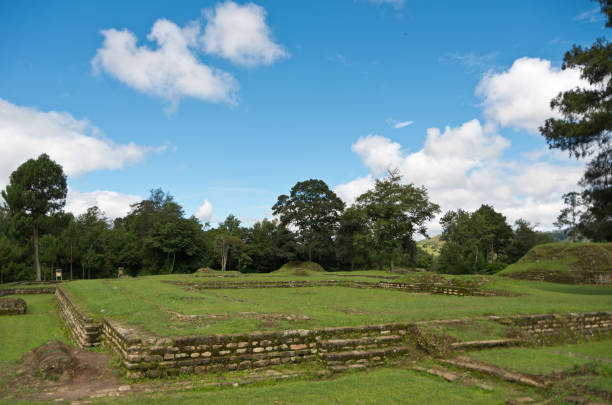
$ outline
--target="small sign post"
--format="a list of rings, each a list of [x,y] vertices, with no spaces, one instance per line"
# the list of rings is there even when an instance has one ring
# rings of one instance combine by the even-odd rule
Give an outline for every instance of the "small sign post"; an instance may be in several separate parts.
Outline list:
[[[118,267],[118,278],[121,278],[124,274],[124,268],[122,267]]]
[[[56,269],[55,272],[56,281],[59,280],[63,281],[62,274],[62,269]]]

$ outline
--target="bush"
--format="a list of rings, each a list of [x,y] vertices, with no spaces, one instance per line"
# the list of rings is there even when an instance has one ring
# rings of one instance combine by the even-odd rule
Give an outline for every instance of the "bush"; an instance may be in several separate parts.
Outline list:
[[[494,262],[488,263],[483,268],[482,272],[488,274],[495,274],[506,268],[508,264],[503,262],[495,261]]]

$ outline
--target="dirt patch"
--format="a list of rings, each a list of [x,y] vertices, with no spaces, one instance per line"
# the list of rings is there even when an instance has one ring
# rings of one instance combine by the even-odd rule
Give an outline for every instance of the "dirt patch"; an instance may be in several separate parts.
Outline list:
[[[4,378],[8,379],[5,392],[0,393],[5,399],[18,398],[22,400],[52,400],[61,398],[70,401],[98,396],[114,393],[119,394],[121,386],[124,391],[128,390],[122,383],[119,377],[118,371],[110,367],[110,355],[105,353],[95,353],[71,347],[63,343],[55,341],[50,341],[24,354],[20,365],[10,366],[3,370]]]

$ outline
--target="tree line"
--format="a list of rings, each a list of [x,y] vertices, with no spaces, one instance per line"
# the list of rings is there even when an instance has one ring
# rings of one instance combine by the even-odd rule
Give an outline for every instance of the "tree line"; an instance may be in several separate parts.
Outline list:
[[[427,236],[426,226],[440,211],[439,206],[430,201],[426,188],[402,183],[398,171],[392,171],[385,177],[376,181],[374,188],[364,193],[349,208],[322,180],[312,179],[296,183],[287,195],[280,195],[272,208],[276,220],[265,219],[247,227],[232,214],[215,227],[186,215],[182,206],[168,193],[159,188],[151,190],[149,197],[132,205],[127,216],[110,220],[95,206],[78,216],[63,211],[67,192],[66,179],[61,166],[44,154],[23,164],[11,176],[9,184],[2,193],[4,202],[0,209],[0,280],[4,282],[33,279],[42,280],[54,278],[54,269],[62,269],[64,279],[79,279],[115,277],[120,266],[129,275],[185,273],[203,267],[246,272],[271,272],[289,261],[316,261],[327,269],[389,269],[417,267],[451,273],[473,273],[492,272],[517,259],[535,244],[550,241],[523,220],[515,231],[507,224],[504,216],[485,204],[473,214],[462,210],[448,212],[442,217],[444,247],[438,258],[416,245],[416,235]]]

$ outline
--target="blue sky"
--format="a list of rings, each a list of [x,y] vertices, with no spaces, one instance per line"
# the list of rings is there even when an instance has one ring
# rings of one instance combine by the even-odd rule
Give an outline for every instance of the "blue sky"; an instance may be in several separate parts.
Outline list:
[[[550,113],[547,99],[561,91],[581,84],[577,72],[559,72],[564,52],[573,44],[587,45],[606,34],[596,3],[581,1],[454,1],[297,1],[226,2],[214,1],[81,2],[27,1],[0,3],[0,187],[20,163],[45,151],[62,164],[68,174],[70,191],[67,208],[77,214],[96,203],[111,217],[125,214],[130,202],[146,197],[150,188],[161,187],[173,194],[189,215],[198,213],[202,221],[217,222],[232,212],[249,224],[268,215],[272,204],[298,181],[320,177],[348,203],[388,169],[399,167],[405,181],[428,187],[431,197],[445,209],[476,209],[482,202],[491,203],[512,221],[522,217],[549,229],[561,206],[561,193],[575,189],[584,165],[549,150],[536,129]],[[431,224],[432,233],[439,231],[439,224]]]

